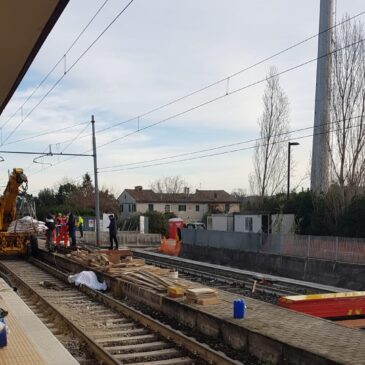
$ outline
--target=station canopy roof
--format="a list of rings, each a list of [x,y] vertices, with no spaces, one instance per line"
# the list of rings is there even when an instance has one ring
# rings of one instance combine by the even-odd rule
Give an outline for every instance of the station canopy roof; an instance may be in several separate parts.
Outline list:
[[[0,45],[1,49],[0,66],[0,114],[1,114],[21,81],[48,35],[63,11],[69,0],[0,0]]]

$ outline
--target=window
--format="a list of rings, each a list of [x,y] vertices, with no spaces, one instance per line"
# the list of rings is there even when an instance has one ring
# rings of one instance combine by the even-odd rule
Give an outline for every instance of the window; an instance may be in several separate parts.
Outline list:
[[[186,211],[186,205],[179,205],[178,207],[178,211]]]
[[[148,209],[149,211],[153,211],[154,209],[154,208],[153,204],[148,204]]]
[[[123,212],[123,207],[124,207],[122,203],[121,205],[121,212]]]
[[[225,212],[229,212],[230,206],[227,202],[225,205]]]
[[[197,204],[195,208],[196,212],[199,212],[200,210],[200,206],[198,205]]]
[[[168,213],[170,212],[170,205],[165,205],[165,212]]]
[[[253,221],[252,217],[245,217],[245,232],[252,232],[253,230]]]
[[[132,212],[136,212],[136,204],[132,204]]]

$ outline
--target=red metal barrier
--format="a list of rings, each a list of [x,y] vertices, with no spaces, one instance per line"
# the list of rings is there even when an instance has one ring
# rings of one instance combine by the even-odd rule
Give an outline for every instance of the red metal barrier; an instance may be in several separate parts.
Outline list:
[[[360,292],[330,293],[322,294],[302,295],[281,297],[278,301],[279,306],[318,317],[325,318],[345,317],[352,316],[365,315],[365,291]]]

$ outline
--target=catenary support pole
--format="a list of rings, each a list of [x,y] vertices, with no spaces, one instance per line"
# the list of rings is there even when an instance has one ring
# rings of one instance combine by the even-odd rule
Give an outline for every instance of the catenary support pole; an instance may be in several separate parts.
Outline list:
[[[290,173],[291,155],[291,146],[297,146],[300,144],[297,142],[288,142],[288,163],[287,180],[287,199],[289,199],[290,193]]]
[[[91,116],[92,132],[92,139],[93,151],[94,173],[95,197],[95,216],[96,218],[95,223],[96,241],[96,245],[99,246],[100,244],[100,210],[99,197],[98,180],[97,159],[96,139],[95,134],[95,124],[94,115]]]

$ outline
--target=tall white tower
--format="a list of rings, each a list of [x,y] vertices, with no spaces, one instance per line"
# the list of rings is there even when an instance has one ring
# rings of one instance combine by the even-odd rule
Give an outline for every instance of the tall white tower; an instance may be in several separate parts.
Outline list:
[[[315,106],[312,155],[311,178],[311,189],[316,193],[327,191],[329,181],[328,177],[329,173],[329,158],[330,138],[329,134],[330,126],[330,93],[331,87],[330,83],[331,77],[331,44],[333,21],[333,0],[320,0],[320,15],[319,24],[318,53],[316,83]]]

